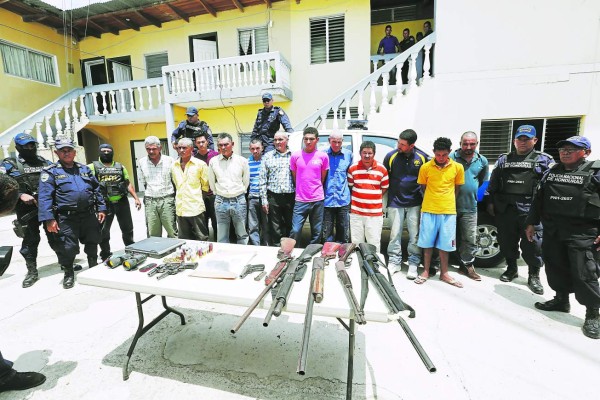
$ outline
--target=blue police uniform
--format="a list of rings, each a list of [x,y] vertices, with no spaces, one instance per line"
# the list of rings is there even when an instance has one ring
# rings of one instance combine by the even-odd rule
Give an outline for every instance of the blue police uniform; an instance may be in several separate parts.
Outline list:
[[[284,110],[277,106],[273,106],[271,109],[263,108],[259,109],[251,136],[251,140],[259,138],[263,143],[264,153],[274,149],[273,143],[273,139],[275,135],[279,130],[282,125],[287,133],[295,132],[288,117]]]
[[[57,236],[61,244],[58,254],[59,263],[66,268],[72,266],[75,258],[79,251],[79,242],[83,243],[90,267],[97,264],[97,247],[101,240],[101,226],[96,217],[96,212],[106,212],[107,208],[98,182],[88,166],[75,162],[73,168],[67,168],[58,162],[45,167],[40,177],[39,194],[39,221],[43,222],[53,220],[57,221],[60,229]]]
[[[531,206],[534,189],[543,175],[555,162],[551,155],[534,150],[526,155],[519,155],[515,152],[501,155],[497,161],[491,176],[488,191],[494,206],[496,224],[498,229],[498,238],[501,254],[505,257],[508,267],[507,271],[501,276],[501,280],[510,281],[517,276],[517,260],[519,256],[519,245],[521,250],[523,258],[529,267],[530,278],[537,275],[543,264],[541,255],[542,229],[541,223],[534,226],[536,233],[533,241],[529,242],[525,236],[526,218]],[[540,287],[535,293],[542,294],[544,290]]]
[[[207,146],[212,150],[214,150],[214,141],[211,130],[208,124],[204,121],[200,121],[196,124],[192,124],[186,120],[179,122],[179,124],[172,133],[171,138],[172,143],[184,137],[194,140],[198,135],[202,133],[206,133],[209,145]]]

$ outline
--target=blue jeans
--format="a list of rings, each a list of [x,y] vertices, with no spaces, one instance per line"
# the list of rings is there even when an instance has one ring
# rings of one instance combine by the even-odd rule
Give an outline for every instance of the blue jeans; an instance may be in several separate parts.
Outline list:
[[[326,242],[350,243],[350,216],[349,218],[350,205],[338,207],[325,207],[323,217],[323,240]],[[335,237],[333,233],[334,225],[335,227]]]
[[[477,212],[471,213],[457,213],[457,249],[462,263],[466,265],[472,265],[474,261],[477,250],[476,240],[477,234]]]
[[[400,265],[402,261],[402,252],[401,241],[405,219],[409,235],[408,252],[408,261],[410,265],[419,265],[421,262],[421,250],[417,245],[419,229],[420,212],[421,206],[413,206],[415,207],[398,208],[388,207],[387,212],[391,225],[390,240],[388,246],[389,263],[392,264]]]
[[[268,222],[268,216],[262,209],[261,198],[248,198],[248,225],[249,241],[251,245],[260,246],[258,245],[268,246],[269,242],[268,233],[269,229]]]
[[[309,217],[311,232],[311,237],[310,244],[319,244],[321,235],[323,221],[324,201],[320,201],[312,202],[304,202],[296,201],[294,207],[292,218],[292,230],[290,236],[292,239],[298,240],[304,224],[308,216]]]
[[[247,213],[247,209],[245,196],[241,195],[231,198],[227,198],[217,195],[215,199],[215,210],[217,221],[217,241],[221,243],[229,243],[229,232],[231,221],[233,223],[237,240],[237,244],[247,244],[248,240],[248,236],[245,224]]]

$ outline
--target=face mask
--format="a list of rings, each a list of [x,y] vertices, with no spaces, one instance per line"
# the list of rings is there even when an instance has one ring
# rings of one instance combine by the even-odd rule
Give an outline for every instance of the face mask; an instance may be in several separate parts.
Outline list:
[[[19,154],[23,159],[28,160],[34,160],[36,159],[37,149],[20,149],[19,152]]]
[[[111,152],[109,153],[105,153],[101,152],[99,157],[101,162],[106,163],[111,163],[113,160],[113,155],[115,155]]]

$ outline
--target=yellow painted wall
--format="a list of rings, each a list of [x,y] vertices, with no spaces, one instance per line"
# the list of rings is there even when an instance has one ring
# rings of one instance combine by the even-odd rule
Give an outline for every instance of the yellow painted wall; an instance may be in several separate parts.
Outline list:
[[[392,35],[397,37],[399,41],[403,40],[402,32],[407,27],[410,31],[410,35],[416,38],[417,32],[423,32],[423,22],[430,21],[432,26],[432,30],[435,31],[435,24],[433,19],[422,19],[424,20],[406,21],[391,23],[380,24],[371,26],[371,42],[370,49],[372,55],[377,54],[379,43],[385,35],[385,28],[388,24],[392,26]]]
[[[24,23],[21,17],[4,9],[0,8],[0,38],[11,43],[32,49],[46,54],[55,55],[57,59],[60,87],[5,74],[0,62],[0,87],[3,93],[0,97],[0,133],[20,121],[28,115],[51,102],[73,88],[81,87],[81,78],[79,66],[79,52],[78,48],[65,50],[65,46],[71,46],[71,40],[65,38],[52,29],[37,23]],[[75,74],[67,73],[67,61],[75,66]]]

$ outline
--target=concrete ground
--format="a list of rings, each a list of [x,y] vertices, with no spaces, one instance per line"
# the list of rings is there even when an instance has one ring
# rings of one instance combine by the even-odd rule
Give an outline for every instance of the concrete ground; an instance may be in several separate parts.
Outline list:
[[[11,230],[12,216],[0,218],[2,245],[14,245],[13,262],[0,280],[0,349],[6,358],[14,360],[16,369],[40,371],[48,377],[44,385],[27,391],[0,393],[0,399],[227,399],[341,399],[345,397],[347,334],[335,319],[315,318],[311,335],[307,372],[303,378],[295,373],[301,338],[303,316],[285,314],[265,328],[260,325],[265,311],[257,311],[236,335],[228,331],[245,309],[174,299],[169,303],[185,313],[187,324],[182,326],[175,315],[168,316],[140,339],[130,364],[131,378],[123,382],[121,368],[137,325],[134,294],[80,285],[66,291],[61,287],[62,274],[47,243],[42,242],[39,260],[41,280],[27,290],[20,286],[27,270],[19,253],[20,243]],[[510,284],[498,281],[500,269],[480,270],[483,282],[474,282],[453,272],[466,286],[461,290],[432,278],[422,286],[405,279],[406,268],[393,277],[403,299],[417,309],[417,318],[408,322],[438,369],[433,375],[427,371],[398,324],[369,323],[358,328],[355,353],[354,399],[597,399],[600,372],[600,341],[585,338],[581,332],[585,310],[572,299],[572,314],[539,312],[532,303],[552,296],[546,285],[546,296],[535,295],[526,287],[526,267],[520,266],[520,277]],[[143,212],[134,212],[136,240],[145,237]],[[123,247],[116,222],[112,242],[114,250]],[[148,314],[161,312],[160,302],[153,300],[147,303]],[[78,259],[85,263],[83,252]]]

